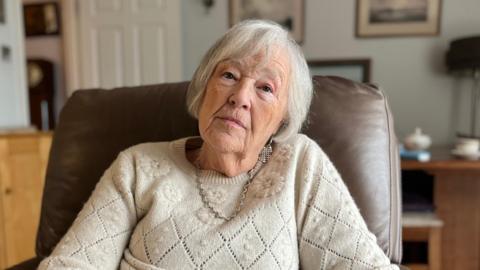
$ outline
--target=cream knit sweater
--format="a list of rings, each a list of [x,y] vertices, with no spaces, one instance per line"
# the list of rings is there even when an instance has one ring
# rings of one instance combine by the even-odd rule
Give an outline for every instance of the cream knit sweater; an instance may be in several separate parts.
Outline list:
[[[369,232],[353,200],[336,170],[317,144],[303,135],[298,135],[287,143],[275,145],[272,157],[255,176],[249,186],[242,210],[235,218],[227,222],[215,218],[210,210],[202,203],[197,184],[198,178],[210,204],[226,216],[233,213],[248,177],[246,173],[232,178],[228,178],[214,171],[199,171],[186,159],[185,151],[186,138],[171,142],[151,143],[140,144],[123,151],[102,177],[91,196],[69,230],[56,247],[51,256],[42,261],[39,269],[140,269],[144,270],[175,269],[396,269],[377,245],[374,235]]]

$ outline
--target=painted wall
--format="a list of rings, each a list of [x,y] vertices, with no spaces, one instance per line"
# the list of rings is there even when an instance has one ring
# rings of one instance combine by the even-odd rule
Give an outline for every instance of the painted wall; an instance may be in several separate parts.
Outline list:
[[[458,1],[442,0],[441,34],[433,37],[406,37],[361,39],[355,38],[354,24],[355,16],[355,1],[306,0],[305,17],[305,39],[302,45],[307,59],[353,58],[368,57],[372,59],[372,80],[380,84],[387,94],[394,115],[397,134],[401,139],[419,125],[425,132],[431,135],[435,144],[449,144],[453,142],[456,131],[468,132],[468,122],[470,81],[455,79],[446,73],[444,62],[444,55],[451,39],[466,36],[480,34],[480,0],[462,0],[460,5]],[[186,80],[191,77],[203,54],[228,27],[228,1],[216,1],[215,6],[207,12],[199,0],[184,0],[182,9],[184,32],[184,75]]]
[[[25,53],[27,58],[38,58],[47,60],[53,62],[54,66],[55,76],[54,80],[55,86],[55,95],[54,100],[55,106],[54,111],[57,119],[58,119],[58,115],[66,99],[66,95],[64,79],[64,69],[63,52],[62,37],[61,34],[57,36],[45,36],[25,37]],[[47,2],[54,2],[61,3],[57,0],[22,0],[22,4],[29,4]],[[59,19],[59,23],[61,23],[60,18]],[[60,5],[59,8],[58,6],[60,13]]]
[[[182,37],[183,45],[183,61],[184,79],[189,80],[193,74],[203,55],[214,42],[217,39],[228,29],[227,21],[228,19],[228,1],[215,1],[215,5],[211,9],[207,9],[202,5],[202,1],[194,0],[182,0],[182,23],[183,33]]]
[[[27,127],[29,124],[29,110],[25,66],[24,61],[25,57],[23,49],[24,44],[23,31],[23,23],[20,17],[22,11],[20,2],[14,1],[3,1],[4,20],[0,24],[0,47],[2,51],[0,54],[0,130],[14,128]]]

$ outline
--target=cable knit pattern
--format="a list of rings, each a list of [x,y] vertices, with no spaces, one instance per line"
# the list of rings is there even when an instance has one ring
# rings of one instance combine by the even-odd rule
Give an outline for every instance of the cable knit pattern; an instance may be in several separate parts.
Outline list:
[[[230,178],[212,171],[198,171],[185,157],[186,138],[171,142],[141,144],[123,151],[104,174],[71,227],[54,250],[51,256],[42,261],[38,269],[135,269],[148,270],[171,269],[385,269],[399,269],[391,264],[377,244],[374,235],[369,232],[354,202],[336,169],[318,146],[304,135],[298,135],[287,143],[274,146],[272,157],[257,174],[249,187],[242,210],[236,217],[229,221],[218,219],[202,203],[196,181],[198,176],[207,198],[216,210],[227,216],[233,214],[249,175],[245,174]]]

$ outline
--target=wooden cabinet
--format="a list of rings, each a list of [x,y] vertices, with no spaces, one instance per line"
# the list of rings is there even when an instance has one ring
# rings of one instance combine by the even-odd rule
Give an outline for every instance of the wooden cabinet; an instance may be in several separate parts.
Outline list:
[[[403,237],[403,242],[422,242],[426,243],[427,251],[425,255],[427,260],[426,263],[408,263],[404,261],[403,264],[411,270],[441,270],[441,235],[443,223],[440,219],[438,219],[434,213],[415,213],[411,212],[409,213],[404,213],[402,217]],[[404,251],[408,251],[409,247],[404,245]]]
[[[40,214],[41,199],[43,190],[44,179],[52,135],[51,133],[30,133],[22,134],[0,135],[0,269],[11,266],[24,260],[31,258],[35,255],[34,249],[37,230]]]
[[[433,197],[437,216],[443,221],[443,225],[441,233],[441,269],[456,270],[476,270],[480,269],[480,161],[473,161],[457,159],[451,156],[449,152],[449,148],[432,149],[432,160],[424,163],[413,161],[402,161],[402,170],[423,170],[434,176],[434,188]]]

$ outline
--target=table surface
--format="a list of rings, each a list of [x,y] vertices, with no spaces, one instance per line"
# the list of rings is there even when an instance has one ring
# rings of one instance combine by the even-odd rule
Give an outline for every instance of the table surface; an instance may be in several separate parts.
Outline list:
[[[421,162],[413,160],[401,160],[401,168],[404,170],[480,170],[480,160],[469,160],[458,158],[451,154],[452,146],[435,146],[428,150],[431,152],[431,160],[426,162]]]

